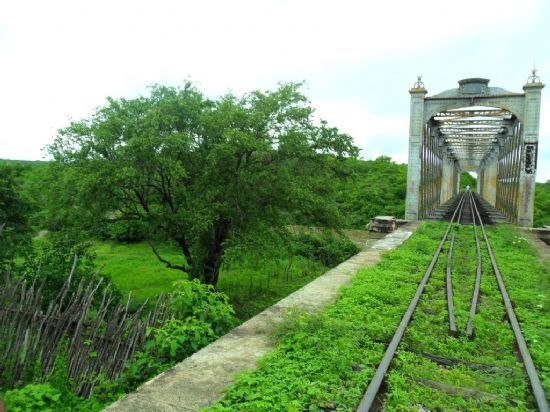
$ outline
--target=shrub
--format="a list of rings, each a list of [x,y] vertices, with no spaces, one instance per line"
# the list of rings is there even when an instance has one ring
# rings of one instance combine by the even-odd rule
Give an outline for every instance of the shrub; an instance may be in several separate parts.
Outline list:
[[[143,350],[136,353],[131,361],[127,362],[125,371],[121,379],[122,384],[125,389],[132,389],[148,378],[156,375],[176,364],[224,334],[237,324],[234,310],[225,294],[214,290],[213,286],[201,283],[197,280],[189,281],[183,280],[174,282],[175,291],[170,294],[168,304],[174,315],[165,321],[158,327],[148,328],[147,337]]]
[[[18,389],[10,390],[5,393],[4,398],[7,407],[10,412],[27,412],[39,410],[45,412],[67,410],[63,404],[65,403],[61,398],[62,392],[49,384],[30,384]]]
[[[230,303],[227,295],[221,292],[216,292],[212,285],[204,284],[196,279],[192,281],[182,280],[174,282],[175,290],[170,294],[169,305],[174,312],[174,317],[178,319],[185,319],[192,317],[205,323],[209,324],[215,334],[220,336],[228,331],[236,325],[237,321],[234,310]]]
[[[325,230],[322,234],[304,232],[296,236],[295,245],[295,250],[296,254],[303,256],[309,259],[316,260],[328,267],[333,267],[354,255],[360,250],[356,245],[347,238],[343,236],[337,236]]]
[[[42,294],[44,298],[43,306],[47,306],[51,300],[56,297],[67,279],[74,262],[75,256],[78,257],[77,265],[71,283],[70,293],[76,289],[81,279],[89,279],[93,277],[103,278],[98,291],[94,296],[94,300],[100,300],[104,289],[110,282],[108,277],[96,274],[95,255],[90,251],[88,243],[75,243],[70,240],[57,239],[52,241],[46,241],[36,244],[32,252],[27,256],[22,265],[15,270],[15,275],[26,278],[29,283],[36,282],[37,286],[43,284]],[[114,289],[114,295],[120,298],[121,294],[112,284],[109,288]]]
[[[31,239],[31,229],[28,222],[28,216],[32,209],[31,204],[28,200],[21,196],[21,189],[18,178],[22,173],[23,169],[21,167],[8,165],[0,165],[0,265],[7,263],[15,257],[20,256],[30,247]]]
[[[127,363],[127,368],[122,379],[127,388],[133,388],[144,380],[160,373],[176,364],[216,339],[216,335],[209,324],[194,318],[189,318],[182,320],[173,318],[166,321],[162,326],[155,328],[150,328],[147,333],[148,339],[145,344],[143,351],[136,353],[132,361]]]
[[[147,237],[147,226],[144,222],[131,220],[127,220],[123,221],[117,221],[110,224],[108,228],[108,234],[110,239],[115,240],[121,242],[135,242],[143,240]]]

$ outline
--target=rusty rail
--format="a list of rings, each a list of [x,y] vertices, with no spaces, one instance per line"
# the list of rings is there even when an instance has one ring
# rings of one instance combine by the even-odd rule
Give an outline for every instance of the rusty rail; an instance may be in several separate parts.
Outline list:
[[[477,307],[479,300],[482,269],[482,257],[479,238],[477,233],[476,216],[480,226],[482,223],[481,217],[479,213],[472,194],[470,192],[470,205],[472,212],[472,219],[474,236],[476,244],[476,255],[477,259],[476,270],[476,274],[469,316],[466,329],[466,335],[469,339],[473,337],[474,325],[474,319],[477,312]]]
[[[429,280],[430,280],[432,273],[442,249],[445,243],[459,209],[461,211],[464,204],[464,193],[453,215],[426,271],[394,335],[383,356],[382,360],[377,369],[357,409],[357,412],[368,412],[373,404],[383,382],[385,376],[393,359],[407,327]]]
[[[454,212],[445,232],[419,285],[397,329],[384,354],[382,359],[357,408],[356,412],[366,412],[371,411],[393,358],[408,326],[425,288],[431,277],[434,268],[454,222],[456,217],[459,223],[462,216],[462,211],[467,195],[470,203],[477,256],[476,277],[469,318],[466,333],[469,337],[473,337],[473,322],[479,300],[482,266],[482,258],[481,249],[477,226],[481,229],[491,263],[506,310],[529,380],[539,411],[544,412],[550,412],[543,388],[512,306],[511,301],[507,292],[488,239],[487,234],[474,198],[471,193],[464,193],[461,198]],[[456,329],[452,299],[451,261],[454,244],[454,234],[451,238],[447,261],[446,279],[447,285],[447,304],[449,315],[449,330],[451,335]]]
[[[452,285],[452,257],[455,237],[454,233],[451,238],[450,244],[447,257],[446,276],[446,287],[447,307],[448,311],[449,333],[452,336],[456,336],[457,332],[456,322],[454,312],[453,294]]]
[[[508,319],[516,339],[525,370],[529,378],[530,383],[539,411],[544,412],[550,411],[549,405],[545,395],[543,387],[532,359],[518,321],[509,296],[495,258],[484,226],[481,220],[477,207],[474,202],[475,214],[479,217],[480,226],[491,263],[493,271],[495,276],[502,296]]]

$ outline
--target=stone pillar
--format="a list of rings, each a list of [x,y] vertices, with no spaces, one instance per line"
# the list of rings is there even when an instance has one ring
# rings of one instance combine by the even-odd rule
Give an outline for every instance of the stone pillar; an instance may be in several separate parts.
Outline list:
[[[479,195],[484,198],[485,196],[485,172],[484,168],[485,164],[484,160],[482,160],[479,167],[477,171],[477,185],[476,190]]]
[[[454,188],[454,165],[444,158],[442,161],[441,187],[440,204],[444,203],[448,200],[453,196]]]
[[[424,124],[424,99],[427,91],[419,80],[409,91],[411,95],[410,112],[409,144],[408,161],[407,186],[405,218],[409,220],[419,220],[419,194],[421,178],[421,172],[420,151],[422,143]]]
[[[492,206],[496,206],[497,174],[498,176],[498,156],[492,155],[486,159],[484,169],[484,192],[482,195],[485,200],[489,202]]]
[[[518,219],[517,223],[521,226],[532,227],[533,221],[536,170],[537,164],[539,127],[540,115],[541,92],[544,85],[534,75],[532,81],[524,85],[525,97],[525,103],[524,120],[522,126],[523,130],[521,166],[519,181],[518,199],[517,200]]]
[[[453,183],[453,195],[457,195],[459,193],[460,187],[460,171],[457,165],[457,162],[455,162],[454,173],[453,178],[454,176]]]

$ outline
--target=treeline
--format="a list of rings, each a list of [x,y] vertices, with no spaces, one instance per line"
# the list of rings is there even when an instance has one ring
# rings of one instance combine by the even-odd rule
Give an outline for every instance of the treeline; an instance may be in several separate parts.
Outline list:
[[[13,240],[20,248],[29,244],[30,236],[46,230],[51,234],[61,234],[65,237],[74,236],[80,239],[89,237],[126,242],[140,241],[156,235],[148,231],[147,223],[136,220],[113,218],[114,213],[98,218],[87,228],[79,218],[82,209],[76,209],[72,212],[67,210],[67,200],[72,192],[71,183],[71,170],[52,161],[41,161],[31,162],[0,159],[1,199],[5,206],[0,209],[1,219],[19,235],[21,241]],[[338,171],[325,183],[324,200],[333,214],[330,227],[356,229],[364,229],[370,218],[379,215],[392,215],[400,218],[404,218],[404,203],[406,192],[406,165],[393,162],[390,157],[382,156],[374,160],[345,159],[340,162]],[[296,211],[288,220],[289,224],[296,224],[304,226],[317,226],[324,222],[315,216]],[[4,251],[14,249],[3,247]]]
[[[334,175],[331,181],[326,183],[333,186],[330,202],[337,210],[336,226],[343,228],[363,229],[370,218],[379,215],[390,215],[400,218],[404,218],[404,202],[406,194],[406,183],[407,165],[396,163],[386,156],[382,156],[374,160],[346,159],[341,163],[339,173]],[[56,217],[52,210],[45,209],[47,192],[41,190],[50,182],[56,181],[50,177],[51,170],[56,168],[49,161],[17,161],[0,159],[0,178],[4,183],[1,189],[4,197],[2,201],[7,202],[7,193],[17,185],[17,195],[25,200],[16,207],[6,205],[0,212],[20,215],[15,220],[20,232],[22,228],[32,229],[33,233],[43,229],[59,230],[62,226],[63,217]],[[141,223],[113,220],[94,233],[102,238],[125,242],[141,240],[147,236],[145,225]],[[534,228],[550,224],[550,181],[543,183],[537,183],[534,210]],[[464,172],[461,176],[461,190],[465,190],[466,186],[476,190],[476,178]],[[305,225],[315,225],[315,219],[308,219],[298,216],[294,223]],[[28,222],[27,226],[21,226],[23,221]],[[64,214],[61,209],[58,214]],[[12,193],[11,200],[15,198]]]
[[[550,225],[550,180],[544,183],[536,183],[535,201],[534,210],[534,227],[541,227]]]
[[[405,164],[398,164],[392,161],[390,157],[382,156],[374,160],[369,161],[354,159],[348,160],[346,164],[349,170],[349,174],[346,178],[335,179],[334,183],[337,187],[336,199],[339,210],[343,217],[343,225],[347,228],[364,229],[370,218],[379,215],[390,215],[399,218],[404,218],[407,174],[407,168]]]

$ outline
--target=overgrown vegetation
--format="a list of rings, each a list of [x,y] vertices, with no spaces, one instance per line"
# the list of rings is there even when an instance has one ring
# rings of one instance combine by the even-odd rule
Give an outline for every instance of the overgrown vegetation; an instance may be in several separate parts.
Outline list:
[[[57,296],[46,305],[48,309],[42,309],[42,289],[26,288],[25,284],[5,276],[0,299],[0,389],[6,389],[5,398],[9,410],[33,411],[37,410],[74,411],[96,411],[134,388],[139,384],[172,366],[225,333],[238,323],[227,296],[214,290],[212,286],[193,281],[180,281],[175,283],[173,292],[156,303],[155,310],[144,315],[139,311],[129,314],[127,306],[114,304],[111,294],[104,292],[99,304],[93,306],[93,296],[99,289],[92,279],[80,286],[76,291],[70,292],[69,279],[61,288]]]
[[[227,256],[225,263],[222,267],[220,279],[217,288],[225,292],[229,296],[239,318],[245,320],[265,309],[309,282],[332,267],[354,255],[360,249],[346,237],[333,234],[329,231],[323,231],[319,232],[302,230],[293,235],[275,236],[263,236],[260,243],[242,243]]]
[[[283,337],[276,350],[262,360],[257,370],[243,373],[228,391],[225,398],[209,410],[215,411],[324,410],[354,410],[374,373],[385,348],[404,312],[437,245],[443,229],[443,224],[426,224],[400,248],[387,254],[378,265],[360,272],[336,302],[320,315],[291,315],[280,333]],[[389,391],[386,403],[387,410],[417,410],[424,406],[428,408],[479,410],[525,410],[531,400],[522,370],[515,358],[510,328],[503,317],[503,310],[490,269],[485,271],[482,289],[482,304],[476,320],[476,338],[470,341],[462,335],[457,338],[448,337],[444,300],[438,296],[445,291],[440,285],[444,276],[444,270],[440,262],[425,293],[429,296],[423,300],[401,346],[389,377]],[[491,229],[489,235],[527,340],[547,391],[550,384],[548,365],[549,341],[542,339],[550,310],[547,304],[548,270],[540,266],[530,245],[510,227]],[[485,375],[484,379],[464,367],[444,368],[418,355],[416,351],[494,365],[505,372],[511,370],[512,375]],[[420,378],[439,379],[453,386],[494,391],[496,397],[461,401],[459,396],[451,396],[419,384]],[[454,277],[459,280],[455,289],[470,300],[469,288],[459,291],[459,287],[473,284],[474,274],[466,264]],[[459,242],[471,243],[471,228],[459,228]],[[465,327],[464,307],[457,304],[459,328]],[[456,255],[457,262],[467,261],[464,256]],[[509,403],[509,396],[514,396],[514,403]]]
[[[57,410],[95,410],[154,375],[175,364],[229,330],[238,322],[229,300],[235,303],[242,320],[248,318],[356,252],[358,248],[343,237],[331,235],[291,235],[287,225],[296,223],[340,227],[343,219],[335,201],[335,186],[325,184],[344,170],[346,159],[358,155],[350,137],[323,123],[313,123],[312,109],[296,84],[281,85],[276,91],[252,92],[241,98],[229,94],[217,100],[208,99],[190,83],[180,89],[154,86],[150,95],[131,100],[111,99],[89,119],[73,123],[61,132],[49,149],[55,162],[18,165],[2,162],[2,190],[0,194],[3,252],[0,270],[10,268],[15,288],[34,285],[19,295],[27,302],[35,292],[32,308],[34,322],[23,341],[16,336],[21,352],[11,354],[21,372],[15,380],[4,379],[1,385],[11,410],[38,408]],[[115,309],[117,315],[108,315],[110,308],[137,290],[139,302],[169,290],[169,314],[161,307],[162,316],[151,315],[134,311],[141,305],[128,303],[130,311]],[[118,340],[129,358],[116,356],[122,368],[111,374],[103,363],[103,332],[120,334],[107,337],[115,347]],[[40,341],[42,327],[50,328],[50,307],[57,308],[68,323],[59,322],[55,343],[46,348],[31,343]],[[159,321],[151,324],[144,336],[107,323],[118,316],[136,322],[151,316]],[[120,256],[131,250],[138,256],[145,250],[158,261],[155,269],[139,267]],[[99,265],[107,265],[101,272],[122,287],[104,295],[108,281],[95,274]],[[223,266],[223,279],[218,290],[228,290],[230,297],[214,289]],[[23,311],[24,303],[20,302],[5,310]],[[156,282],[154,271],[167,276],[163,283]],[[72,270],[72,283],[65,289],[66,274]],[[27,339],[33,346],[33,357],[27,357]],[[124,349],[124,338],[139,351]],[[49,361],[47,369],[41,364],[46,353]],[[79,315],[65,315],[63,310],[78,311]],[[79,256],[78,265],[70,267],[75,255]],[[173,278],[179,279],[173,288],[168,285]],[[74,365],[84,365],[84,375]],[[62,289],[62,303],[56,302]],[[0,345],[11,345],[5,338]],[[267,288],[261,284],[265,275]]]
[[[477,179],[471,174],[467,172],[463,172],[460,176],[460,190],[463,191],[469,186],[471,191],[475,191],[477,187]]]
[[[394,163],[388,156],[382,156],[374,160],[367,161],[361,160],[350,160],[346,161],[347,173],[334,181],[338,188],[337,198],[338,206],[344,218],[344,226],[348,228],[364,229],[370,218],[380,215],[390,215],[399,218],[404,218],[407,172],[406,165]]]
[[[0,266],[14,258],[17,253],[23,253],[27,251],[30,245],[31,231],[28,220],[31,210],[30,202],[26,199],[22,193],[18,179],[22,172],[22,167],[0,164],[0,226],[2,229],[2,233],[0,237]]]
[[[523,411],[533,409],[534,402],[525,373],[514,351],[515,340],[503,308],[503,304],[488,256],[483,249],[483,268],[480,305],[475,321],[475,339],[469,340],[462,334],[457,338],[448,338],[445,304],[445,283],[443,275],[433,277],[428,294],[422,301],[405,339],[402,350],[388,378],[389,384],[387,399],[388,410],[402,409],[405,404],[411,410],[416,404],[428,408],[461,409],[470,411],[495,410]],[[550,285],[547,279],[548,272],[540,266],[531,247],[522,235],[509,227],[497,226],[489,234],[498,261],[532,355],[547,389],[550,384],[550,376],[545,369],[548,358],[542,353],[549,350],[550,344],[539,342],[544,329],[549,309],[538,307],[544,300]],[[458,330],[462,332],[466,326],[473,287],[473,274],[475,270],[475,247],[471,227],[461,227],[457,234],[453,268],[455,312]],[[463,364],[456,367],[442,367],[421,354],[433,354],[459,360]],[[473,369],[466,366],[464,362],[472,362],[481,368]],[[444,259],[439,265],[438,273],[444,273]],[[445,389],[432,383],[436,381],[449,386]],[[462,395],[469,390],[469,396]]]
[[[277,90],[265,92],[256,91],[241,97],[228,94],[217,100],[207,99],[192,83],[180,88],[153,86],[149,95],[133,99],[111,99],[90,118],[70,125],[61,131],[49,151],[56,161],[52,175],[60,174],[54,189],[62,192],[61,196],[49,196],[52,206],[51,225],[55,225],[55,210],[70,211],[71,218],[64,220],[63,225],[75,225],[90,232],[123,222],[139,225],[131,230],[175,242],[186,264],[176,264],[160,254],[152,245],[153,252],[167,267],[183,271],[204,282],[216,285],[226,248],[243,236],[282,228],[298,219],[314,224],[332,227],[338,224],[338,210],[330,199],[333,186],[327,184],[346,157],[357,157],[358,151],[350,137],[323,122],[316,124],[312,118],[313,110],[297,84],[281,85]],[[109,231],[119,237],[127,228]]]
[[[536,183],[535,201],[534,208],[534,227],[550,226],[550,181],[543,183]]]

